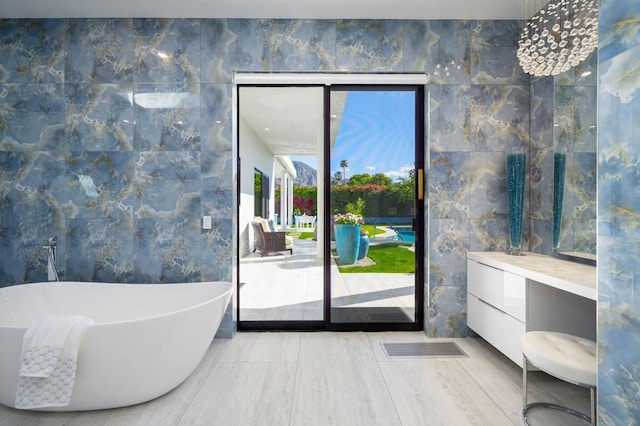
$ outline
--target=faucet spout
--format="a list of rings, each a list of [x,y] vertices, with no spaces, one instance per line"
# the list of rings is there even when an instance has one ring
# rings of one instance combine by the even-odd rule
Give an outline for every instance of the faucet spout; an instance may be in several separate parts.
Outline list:
[[[55,236],[48,239],[48,244],[42,247],[47,250],[47,277],[48,281],[59,281],[59,278],[57,268],[57,239]]]

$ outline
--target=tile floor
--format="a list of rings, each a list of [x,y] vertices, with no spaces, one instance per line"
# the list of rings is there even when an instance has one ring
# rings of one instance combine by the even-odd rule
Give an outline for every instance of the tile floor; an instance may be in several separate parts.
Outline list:
[[[330,425],[370,426],[375,425],[521,425],[521,369],[480,339],[474,338],[450,339],[429,339],[422,332],[344,333],[319,332],[315,333],[239,333],[234,339],[216,339],[195,372],[181,385],[170,393],[148,403],[118,409],[75,413],[46,413],[24,412],[0,406],[0,425],[105,425],[243,425],[293,425],[297,426]],[[382,347],[382,342],[421,342],[430,340],[455,341],[469,357],[420,359],[390,358]],[[540,373],[531,373],[531,397],[565,403],[586,412],[589,405],[589,393]],[[581,424],[556,411],[534,412],[531,423],[545,426]]]

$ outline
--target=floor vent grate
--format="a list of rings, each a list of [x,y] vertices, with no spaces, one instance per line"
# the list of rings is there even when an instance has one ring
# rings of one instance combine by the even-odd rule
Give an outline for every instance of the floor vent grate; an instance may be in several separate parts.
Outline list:
[[[454,342],[404,342],[402,343],[382,343],[389,357],[467,357],[466,353]]]

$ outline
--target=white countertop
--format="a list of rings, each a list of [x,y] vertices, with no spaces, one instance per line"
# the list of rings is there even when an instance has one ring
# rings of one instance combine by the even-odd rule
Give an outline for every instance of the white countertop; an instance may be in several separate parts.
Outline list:
[[[501,252],[467,252],[467,258],[489,266],[504,270],[576,295],[597,301],[597,280],[596,267],[568,261],[541,254],[527,252],[524,256],[514,256]]]

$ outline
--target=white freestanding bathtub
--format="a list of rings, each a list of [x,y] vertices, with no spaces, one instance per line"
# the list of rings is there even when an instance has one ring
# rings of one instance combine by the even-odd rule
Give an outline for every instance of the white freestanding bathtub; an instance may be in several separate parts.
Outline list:
[[[0,403],[14,407],[23,336],[30,325],[50,315],[84,315],[96,322],[87,328],[79,349],[76,377],[70,404],[66,406],[39,409],[47,411],[74,411],[113,408],[145,402],[162,395],[176,387],[190,375],[202,359],[219,326],[231,296],[232,284],[225,282],[187,283],[181,284],[118,284],[67,282],[45,282],[0,288]]]

